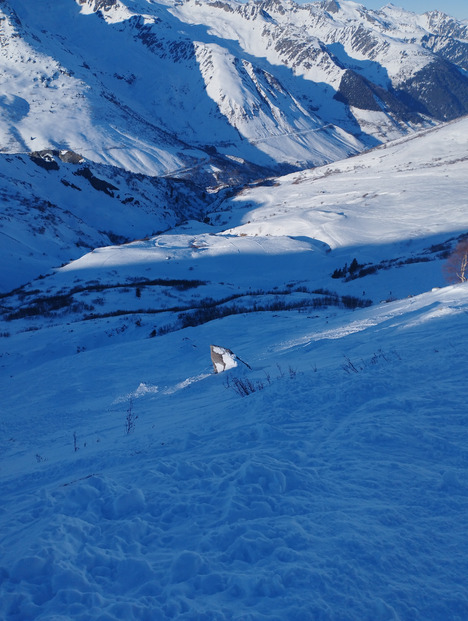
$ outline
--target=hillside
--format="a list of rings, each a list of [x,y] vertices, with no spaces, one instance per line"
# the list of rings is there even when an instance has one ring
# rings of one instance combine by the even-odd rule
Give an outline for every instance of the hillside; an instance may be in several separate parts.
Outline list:
[[[271,180],[218,201],[203,223],[193,219],[147,239],[98,248],[1,298],[0,353],[2,408],[0,423],[0,486],[3,502],[0,511],[0,616],[11,621],[30,619],[189,619],[315,620],[462,619],[468,616],[466,515],[468,507],[467,417],[465,388],[468,291],[466,283],[447,286],[441,271],[447,257],[468,231],[466,117],[330,165]],[[212,373],[209,345],[230,347],[243,362],[221,374]]]
[[[202,217],[207,204],[206,194],[191,182],[134,174],[119,168],[87,161],[80,155],[70,151],[48,150],[29,154],[0,155],[0,194],[1,198],[0,229],[0,260],[7,267],[0,276],[0,291],[9,291],[99,246],[130,241],[169,228],[190,217]]]

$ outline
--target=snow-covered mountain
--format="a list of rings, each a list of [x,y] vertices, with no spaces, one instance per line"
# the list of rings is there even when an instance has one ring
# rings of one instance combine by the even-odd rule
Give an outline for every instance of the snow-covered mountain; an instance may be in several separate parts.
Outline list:
[[[292,620],[361,621],[421,619],[435,621],[468,617],[468,541],[466,535],[468,476],[466,387],[468,283],[447,286],[442,270],[448,255],[468,233],[467,117],[403,138],[350,159],[269,181],[213,203],[206,222],[191,220],[147,239],[99,248],[0,298],[0,455],[0,617],[12,621],[60,619],[88,620]],[[39,186],[53,175],[106,199],[122,197],[122,178],[103,165],[65,164],[53,153],[39,164],[15,156],[16,182],[10,190],[19,192],[22,171],[37,169],[31,183]],[[232,349],[236,366],[218,375],[211,371],[210,345]],[[148,179],[135,176],[144,226]],[[166,192],[173,186],[158,182],[153,191]],[[78,202],[67,217],[79,217]],[[94,173],[72,174],[82,166]]]
[[[374,144],[468,113],[468,26],[438,12],[418,15],[389,6],[377,12],[352,2],[331,0],[304,5],[278,0],[263,2],[212,1],[84,0],[42,0],[40,7],[32,0],[8,0],[1,4],[0,97],[0,146],[4,152],[27,152],[47,149],[72,150],[97,163],[116,165],[132,172],[197,177],[201,173],[219,179],[226,168],[255,178],[263,174],[317,165],[344,158]]]
[[[271,294],[277,286],[289,296],[291,283],[308,288],[330,290],[338,280],[331,275],[355,258],[359,266],[351,279],[346,269],[340,288],[345,295],[364,297],[375,303],[390,296],[400,298],[421,293],[445,282],[439,268],[433,269],[468,229],[467,117],[384,145],[361,155],[311,170],[303,171],[256,186],[244,188],[233,196],[217,200],[203,222],[186,212],[192,219],[168,231],[136,241],[94,249],[74,261],[3,297],[3,306],[7,315],[42,316],[37,298],[46,301],[62,296],[62,304],[55,308],[60,316],[68,305],[78,301],[82,319],[95,314],[106,316],[114,311],[114,293],[121,287],[130,287],[128,295],[119,300],[119,311],[134,314],[148,307],[153,328],[159,330],[167,321],[166,309],[202,309],[208,298],[214,298],[208,306],[217,307],[222,299],[251,299],[252,291],[266,288]],[[138,197],[130,202],[119,194],[119,177],[111,177],[114,186],[106,186],[105,167],[101,167],[98,181],[105,186],[96,190],[80,171],[58,170],[46,171],[37,165],[37,187],[44,174],[59,174],[65,182],[64,191],[75,193],[58,200],[70,204],[69,212],[54,208],[57,218],[70,218],[70,223],[62,230],[81,239],[86,231],[72,229],[84,204],[71,202],[73,195],[80,197],[88,187],[102,199],[102,207],[88,224],[95,232],[112,225],[114,235],[131,235],[131,224],[139,231],[155,218],[144,192],[156,188],[170,205],[183,201],[193,207],[193,198],[184,182],[177,195],[171,184],[138,178]],[[104,290],[97,309],[83,303],[91,290],[100,289],[103,282],[111,295],[109,307]],[[373,287],[386,279],[374,281],[374,274],[381,271],[396,273],[393,287],[388,290]],[[24,245],[33,246],[31,235],[47,244],[47,232],[34,230],[29,224],[29,237],[25,234]],[[25,205],[23,210],[41,213],[41,203]],[[160,296],[164,278],[169,279],[170,295]],[[130,207],[137,201],[135,222],[130,224]],[[167,211],[166,227],[175,219],[175,213]],[[135,289],[146,289],[143,297],[135,296]],[[171,330],[179,327],[171,312]],[[84,194],[84,201],[95,200],[93,194]],[[15,203],[10,218],[14,227]],[[179,287],[171,282],[187,281]],[[253,255],[255,270],[249,267]],[[145,288],[145,281],[155,284]]]
[[[309,3],[178,0],[4,0],[0,5],[0,335],[0,619],[7,621],[149,621],[436,621],[468,618],[468,537],[468,424],[466,402],[468,283],[448,284],[443,267],[468,235],[468,156],[467,25],[438,12],[416,15],[390,5],[377,12],[345,0]],[[230,351],[228,370],[215,374],[210,353]]]
[[[4,199],[0,207],[0,259],[13,267],[0,276],[0,291],[6,291],[80,255],[84,249],[146,236],[196,216],[202,220],[217,199],[211,191],[282,172],[339,160],[377,144],[468,112],[468,26],[436,11],[419,16],[391,6],[374,12],[352,2],[328,2],[297,5],[291,2],[199,2],[43,0],[40,7],[31,0],[7,0],[0,5],[0,192]]]
[[[205,193],[188,181],[146,176],[129,172],[119,168],[87,161],[76,153],[69,151],[48,150],[29,154],[5,155],[0,153],[0,233],[1,239],[0,256],[2,265],[6,266],[0,276],[0,291],[7,291],[97,247],[114,243],[123,243],[167,229],[190,217],[203,217],[207,202]]]

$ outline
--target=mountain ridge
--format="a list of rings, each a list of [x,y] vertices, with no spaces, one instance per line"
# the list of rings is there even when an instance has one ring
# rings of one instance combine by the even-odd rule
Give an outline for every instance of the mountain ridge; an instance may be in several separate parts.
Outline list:
[[[417,15],[387,7],[377,12],[346,1],[300,5],[273,0],[268,2],[204,1],[134,3],[88,0],[51,2],[38,15],[29,0],[2,5],[4,41],[0,62],[16,86],[0,95],[2,110],[7,113],[0,132],[3,151],[31,151],[49,148],[70,149],[96,161],[147,174],[176,174],[196,162],[210,175],[212,150],[235,159],[246,175],[250,166],[258,166],[276,174],[341,159],[377,143],[468,112],[468,38],[466,25],[440,13]]]

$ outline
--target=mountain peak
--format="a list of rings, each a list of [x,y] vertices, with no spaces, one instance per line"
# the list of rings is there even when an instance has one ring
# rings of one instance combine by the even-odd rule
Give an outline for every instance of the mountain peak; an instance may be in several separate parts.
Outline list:
[[[323,9],[329,13],[338,13],[340,10],[340,6],[336,0],[325,0],[322,4]]]

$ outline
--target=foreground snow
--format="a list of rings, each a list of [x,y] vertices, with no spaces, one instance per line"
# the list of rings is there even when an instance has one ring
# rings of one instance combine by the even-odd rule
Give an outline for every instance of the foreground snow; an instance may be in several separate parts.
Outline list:
[[[454,286],[413,298],[358,311],[313,317],[297,314],[234,317],[135,344],[117,345],[47,361],[38,367],[2,378],[3,412],[2,418],[1,617],[12,619],[454,619],[468,616],[466,513],[467,509],[467,419],[465,390],[468,286]],[[231,387],[239,368],[217,375],[210,373],[209,344],[212,340],[227,343],[254,368],[247,376],[258,389],[243,399]]]

